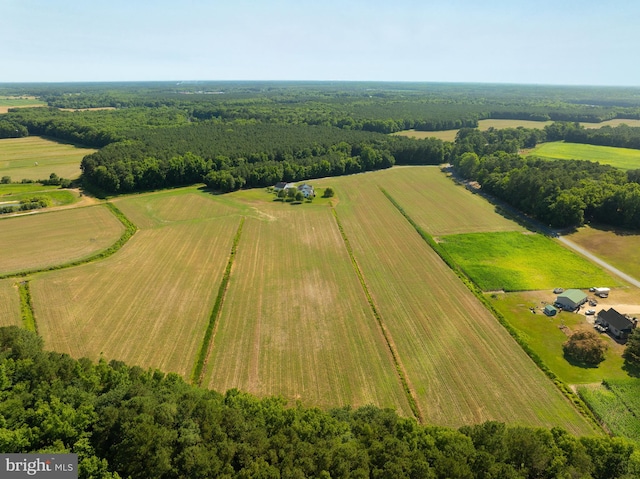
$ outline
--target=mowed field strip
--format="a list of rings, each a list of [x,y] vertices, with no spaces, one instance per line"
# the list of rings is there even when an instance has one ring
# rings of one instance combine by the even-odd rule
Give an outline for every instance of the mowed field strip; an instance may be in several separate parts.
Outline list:
[[[492,420],[546,427],[558,425],[578,434],[593,433],[591,427],[552,383],[537,367],[506,331],[423,240],[380,190],[383,185],[387,188],[384,176],[364,174],[356,177],[334,179],[340,201],[336,209],[381,316],[391,338],[423,416],[428,423],[453,427]],[[444,195],[439,201],[446,203],[448,198]]]
[[[518,224],[496,213],[495,208],[479,195],[473,193],[463,186],[455,183],[436,166],[425,167],[399,167],[367,174],[378,182],[396,201],[400,203],[407,214],[429,234],[437,236],[459,233],[505,231],[524,231]]]
[[[53,141],[40,137],[35,137],[13,138],[0,140],[0,176],[9,176],[14,181],[20,181],[24,179],[36,180],[49,178],[51,173],[55,173],[61,178],[76,179],[81,175],[80,164],[83,157],[98,150]]]
[[[221,390],[235,387],[261,396],[278,394],[292,400],[301,400],[304,404],[332,407],[350,404],[355,407],[371,403],[397,409],[403,416],[412,414],[388,349],[367,301],[329,207],[306,204],[296,206],[276,203],[263,205],[261,219],[249,218],[245,222],[221,316],[218,321],[209,358],[204,374],[203,386]]]
[[[107,248],[117,241],[124,231],[124,225],[104,206],[97,205],[91,207],[45,212],[20,216],[0,218],[0,251],[11,252],[0,256],[0,275],[28,270],[41,269],[80,259]]]
[[[640,150],[635,149],[562,142],[551,142],[540,144],[528,153],[529,155],[542,158],[568,160],[573,159],[586,160],[606,164],[623,169],[635,169],[640,168]]]
[[[161,193],[155,202],[157,218],[167,220],[165,227],[141,228],[122,249],[107,259],[66,270],[43,274],[32,280],[31,290],[38,327],[47,347],[79,357],[118,359],[133,365],[158,368],[188,377],[201,343],[208,319],[240,218],[232,216],[201,220],[169,221],[175,196],[166,196],[166,210],[162,208],[163,198]],[[117,204],[127,215],[135,210],[146,211],[150,198],[143,196],[119,200]]]
[[[12,326],[10,325],[22,326],[20,311],[20,303],[18,289],[15,285],[17,280],[15,279],[4,279],[0,281],[0,326]]]
[[[539,234],[516,232],[491,232],[489,233],[472,233],[446,236],[441,239],[441,246],[476,284],[484,291],[518,291],[552,289],[561,285],[565,288],[587,289],[593,285],[602,284],[611,287],[622,286],[622,282],[597,266],[555,240]]]

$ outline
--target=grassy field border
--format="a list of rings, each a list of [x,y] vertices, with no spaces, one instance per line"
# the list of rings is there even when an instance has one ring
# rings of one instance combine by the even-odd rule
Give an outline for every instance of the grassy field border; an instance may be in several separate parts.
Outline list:
[[[138,229],[136,225],[131,222],[113,203],[107,202],[103,203],[111,212],[124,226],[125,230],[119,239],[109,247],[90,256],[85,258],[43,268],[28,270],[0,275],[0,279],[25,277],[29,275],[43,272],[52,271],[73,267],[88,263],[109,257],[115,253],[124,246]]]
[[[357,262],[352,248],[335,209],[332,204],[331,210],[351,261],[373,315],[375,317],[391,355],[399,378],[411,409],[418,422],[424,423],[424,419],[419,407],[416,399],[410,387],[403,367],[400,362],[399,355],[393,346],[389,338],[389,334],[385,326],[381,316],[374,302],[367,285],[362,272]]]
[[[191,377],[191,383],[200,387],[203,379],[205,365],[208,361],[211,351],[211,347],[215,326],[220,315],[228,287],[231,271],[241,236],[243,227],[246,217],[242,217],[234,237],[230,254],[218,291],[215,302],[210,315],[208,325],[204,335],[201,347],[195,362]]]
[[[412,219],[386,190],[380,188],[382,192],[393,205],[414,228],[423,239],[434,251],[452,270],[482,304],[501,324],[521,347],[524,351],[572,404],[586,418],[600,431],[604,431],[600,422],[580,396],[567,385],[552,371],[545,364],[537,353],[530,348],[528,344],[510,324],[502,314],[491,304],[482,291],[455,262],[451,256],[427,233],[418,225]]]
[[[18,283],[19,294],[20,298],[20,309],[22,321],[25,329],[34,332],[38,335],[38,330],[32,303],[29,281],[24,280]]]

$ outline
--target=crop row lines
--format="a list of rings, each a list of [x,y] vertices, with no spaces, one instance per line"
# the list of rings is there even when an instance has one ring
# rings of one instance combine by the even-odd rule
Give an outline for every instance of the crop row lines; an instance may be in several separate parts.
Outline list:
[[[113,244],[104,250],[98,252],[86,258],[47,267],[13,273],[4,274],[0,275],[0,279],[19,277],[25,277],[32,274],[63,269],[77,266],[106,258],[112,255],[122,248],[129,240],[137,230],[136,225],[131,222],[113,203],[107,202],[104,204],[111,212],[124,226],[125,230],[119,239]]]
[[[425,231],[416,223],[386,190],[380,187],[381,191],[393,205],[411,225],[422,238],[459,278],[472,293],[509,333],[524,351],[561,392],[598,430],[602,430],[602,426],[591,410],[580,397],[553,372],[546,365],[539,356],[510,324],[502,314],[493,307],[476,283],[458,266],[450,255]]]
[[[199,353],[196,359],[191,377],[192,384],[197,385],[201,385],[203,379],[204,369],[211,353],[211,347],[218,318],[220,316],[224,300],[228,287],[231,271],[244,225],[245,217],[242,217],[234,237],[230,254],[218,291],[215,302],[210,315],[208,324]]]
[[[363,274],[357,262],[348,238],[339,219],[338,215],[334,207],[332,207],[332,212],[350,258],[354,269],[359,280],[373,315],[374,315],[391,355],[400,381],[404,390],[410,407],[414,415],[420,423],[424,422],[423,416],[420,410],[416,399],[409,384],[398,354],[393,345],[388,331],[371,295]]]

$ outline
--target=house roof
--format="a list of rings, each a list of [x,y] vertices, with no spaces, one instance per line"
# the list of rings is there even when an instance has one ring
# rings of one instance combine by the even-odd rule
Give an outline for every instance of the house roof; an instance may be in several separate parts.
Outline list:
[[[587,297],[585,293],[580,290],[576,289],[568,289],[558,296],[558,301],[562,298],[566,298],[570,300],[576,304],[586,301]]]
[[[598,313],[598,319],[605,322],[609,325],[620,331],[628,330],[630,332],[633,327],[633,323],[628,319],[611,307],[609,310],[603,310]]]

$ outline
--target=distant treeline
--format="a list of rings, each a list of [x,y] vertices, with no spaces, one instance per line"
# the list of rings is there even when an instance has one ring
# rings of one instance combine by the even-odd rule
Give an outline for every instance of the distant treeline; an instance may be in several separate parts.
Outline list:
[[[110,107],[120,109],[166,109],[176,111],[192,120],[250,120],[271,123],[318,125],[385,133],[409,129],[428,131],[475,127],[481,119],[507,119],[599,122],[615,118],[640,118],[640,102],[637,90],[621,88],[600,88],[409,83],[341,82],[201,82],[197,83],[143,83],[28,85],[8,85],[0,89],[7,93],[36,95],[51,107],[72,109]]]
[[[259,399],[233,389],[224,394],[188,385],[178,375],[132,367],[118,361],[93,363],[87,359],[76,360],[64,354],[42,351],[42,337],[19,327],[0,328],[0,453],[77,453],[79,479],[115,479],[123,476],[133,479],[221,478],[328,478],[513,479],[554,478],[631,479],[640,475],[640,462],[633,445],[622,439],[600,436],[576,438],[558,427],[550,430],[489,422],[455,429],[420,425],[413,419],[399,417],[394,411],[370,406],[353,409],[347,407],[328,411],[300,406],[289,406],[280,398]]]
[[[555,123],[542,130],[513,129],[480,131],[471,128],[459,131],[451,156],[451,161],[460,175],[467,179],[479,182],[483,190],[547,224],[556,227],[577,226],[592,220],[611,225],[633,229],[640,229],[640,169],[625,172],[610,166],[582,160],[550,160],[534,158],[524,158],[516,153],[521,148],[533,147],[538,140],[569,140],[580,137],[590,141],[604,141],[613,146],[631,145],[640,135],[640,128],[631,128],[624,126],[600,130],[586,130],[575,124]]]
[[[205,181],[209,187],[223,191],[229,191],[243,187],[270,186],[279,181],[290,181],[347,174],[390,167],[396,163],[409,164],[438,164],[444,161],[446,153],[444,142],[435,139],[415,140],[367,132],[345,130],[323,126],[286,125],[245,122],[219,123],[206,122],[182,127],[141,130],[130,135],[130,140],[113,143],[84,158],[81,165],[84,178],[109,194],[190,184]]]
[[[600,121],[617,117],[640,118],[640,105],[636,89],[426,84],[222,82],[173,84],[168,83],[4,86],[7,92],[37,95],[56,107],[112,107],[116,110],[86,111],[62,111],[56,108],[15,109],[0,117],[0,136],[42,135],[102,149],[82,161],[84,181],[108,194],[121,193],[205,182],[211,188],[222,191],[271,185],[277,182],[339,175],[390,167],[395,164],[436,164],[448,161],[459,166],[465,153],[475,153],[481,164],[486,156],[514,155],[509,168],[523,169],[516,155],[521,149],[535,146],[538,142],[559,140],[635,148],[640,148],[640,129],[623,126],[588,130],[578,125],[577,121]],[[486,183],[485,188],[551,225],[562,226],[605,217],[610,224],[639,228],[635,203],[635,190],[640,171],[602,175],[612,180],[593,179],[604,191],[598,195],[582,184],[596,174],[590,168],[557,163],[558,172],[550,173],[551,163],[526,166],[533,174],[532,184],[543,178],[545,187],[535,189],[537,196],[526,199],[510,198],[515,174],[497,168],[490,180],[484,173],[488,168],[462,168],[469,177]],[[568,120],[539,129],[514,128],[481,132],[470,128],[481,118],[547,119]],[[454,145],[433,139],[419,140],[389,136],[384,134],[410,128],[429,130],[462,128]],[[568,182],[562,168],[579,169]],[[615,212],[611,202],[619,202]]]

